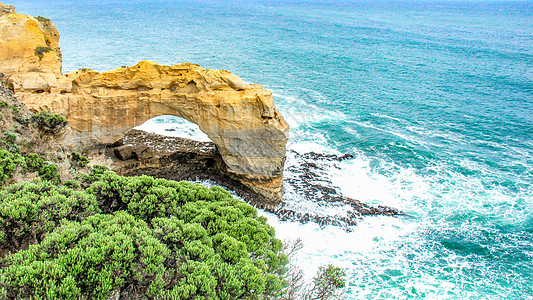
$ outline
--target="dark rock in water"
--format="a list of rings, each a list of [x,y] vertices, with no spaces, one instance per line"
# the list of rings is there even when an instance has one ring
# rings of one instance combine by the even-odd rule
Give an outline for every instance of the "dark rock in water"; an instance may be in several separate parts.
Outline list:
[[[291,151],[294,153],[301,156],[302,158],[307,159],[320,160],[341,161],[350,159],[354,158],[354,156],[350,154],[337,155],[333,154],[329,154],[321,153],[311,152],[300,154],[294,151]]]
[[[124,161],[129,159],[133,158],[133,145],[129,144],[127,145],[120,146],[114,149],[114,154],[120,159]]]
[[[374,207],[355,199],[343,196],[327,177],[328,168],[336,167],[336,163],[346,160],[354,158],[354,156],[349,154],[339,155],[310,152],[301,154],[291,150],[291,154],[295,156],[297,163],[287,167],[287,171],[284,179],[284,183],[292,188],[294,193],[314,202],[320,203],[321,206],[348,206],[349,210],[346,215],[340,216],[335,216],[313,215],[309,213],[303,213],[292,210],[284,205],[282,205],[272,212],[278,215],[281,220],[293,220],[303,222],[315,222],[322,225],[330,224],[343,226],[355,225],[362,216],[381,215],[394,216],[403,214],[396,209],[390,207],[382,206]]]
[[[325,206],[347,207],[347,213],[342,216],[335,216],[319,215],[307,212],[296,211],[283,204],[274,207],[251,190],[225,172],[221,158],[214,143],[197,141],[184,138],[157,135],[138,130],[130,130],[121,141],[122,146],[116,147],[113,151],[120,160],[115,159],[113,168],[118,174],[130,176],[145,174],[156,177],[177,180],[211,180],[222,186],[231,190],[254,206],[276,214],[282,220],[292,220],[304,223],[309,222],[314,222],[321,225],[329,225],[344,226],[355,225],[362,216],[377,215],[395,216],[401,213],[397,209],[383,206],[374,207],[354,199],[343,196],[333,184],[327,178],[326,174],[327,169],[338,162],[352,158],[352,155],[337,155],[314,153],[301,154],[292,152],[296,157],[298,163],[288,168],[283,183],[297,194]]]

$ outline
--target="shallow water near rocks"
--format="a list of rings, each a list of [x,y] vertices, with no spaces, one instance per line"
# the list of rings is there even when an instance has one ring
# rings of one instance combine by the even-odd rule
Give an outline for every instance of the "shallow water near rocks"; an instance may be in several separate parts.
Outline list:
[[[22,13],[50,17],[60,30],[65,72],[87,67],[102,71],[134,64],[144,59],[170,64],[188,61],[209,68],[230,70],[249,82],[261,83],[274,92],[276,105],[292,126],[285,175],[287,179],[298,177],[300,159],[294,153],[350,154],[354,158],[332,162],[318,160],[311,162],[321,167],[315,180],[344,195],[374,206],[385,205],[400,209],[411,217],[374,216],[361,218],[348,227],[281,221],[274,215],[264,212],[280,238],[302,238],[305,245],[297,259],[311,277],[320,265],[331,263],[348,269],[346,298],[532,299],[533,291],[533,89],[533,3],[529,1],[302,1],[147,1],[22,1],[10,1]],[[317,214],[346,215],[346,207],[327,204],[301,193],[289,181],[285,188],[286,204],[295,210]]]

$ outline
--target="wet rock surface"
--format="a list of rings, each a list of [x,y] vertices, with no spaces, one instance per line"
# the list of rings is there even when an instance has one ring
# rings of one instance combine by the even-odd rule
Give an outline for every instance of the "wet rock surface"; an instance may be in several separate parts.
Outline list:
[[[282,204],[273,212],[280,217],[281,220],[294,220],[302,222],[314,222],[323,225],[331,224],[335,225],[344,226],[355,225],[362,216],[377,215],[395,216],[403,214],[395,208],[384,206],[372,206],[355,199],[343,196],[337,187],[334,187],[327,174],[328,169],[334,167],[338,167],[338,163],[355,157],[349,154],[340,155],[316,153],[315,152],[303,153],[299,153],[291,150],[288,155],[297,162],[287,166],[284,181],[284,186],[291,188],[292,197],[298,196],[304,199],[310,199],[321,207],[342,207],[346,212],[344,215],[326,216],[310,212],[303,213],[296,209],[291,208],[287,203]]]

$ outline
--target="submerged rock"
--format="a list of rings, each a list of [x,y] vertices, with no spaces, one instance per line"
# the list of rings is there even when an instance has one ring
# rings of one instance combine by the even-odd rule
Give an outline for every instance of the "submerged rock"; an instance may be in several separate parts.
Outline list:
[[[291,205],[282,204],[270,211],[278,215],[281,220],[292,220],[302,222],[314,222],[323,225],[330,225],[346,226],[355,225],[364,216],[380,215],[393,216],[403,215],[403,213],[395,208],[384,206],[373,206],[352,198],[347,197],[341,194],[338,188],[333,185],[328,176],[328,169],[338,167],[337,163],[348,159],[352,159],[353,155],[347,154],[339,155],[310,152],[306,153],[301,153],[291,150],[290,154],[296,162],[287,168],[288,173],[284,179],[284,184],[291,187],[293,195],[312,202],[322,208],[334,207],[343,208],[344,213],[339,215],[327,215],[314,212],[309,212],[296,209]]]

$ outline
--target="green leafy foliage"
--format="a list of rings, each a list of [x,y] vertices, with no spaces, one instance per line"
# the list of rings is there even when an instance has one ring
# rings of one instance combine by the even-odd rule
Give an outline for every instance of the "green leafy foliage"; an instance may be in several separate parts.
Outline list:
[[[9,104],[5,101],[0,101],[0,109],[2,109],[9,106]]]
[[[26,171],[31,172],[40,171],[43,167],[46,161],[37,154],[33,153],[25,157]]]
[[[58,187],[47,181],[38,181],[33,183],[23,182],[11,185],[5,189],[0,191],[0,235],[4,237],[0,244],[0,248],[7,249],[14,251],[19,250],[24,243],[40,241],[44,235],[57,227],[61,219],[74,220],[82,220],[91,215],[100,212],[95,197],[84,192],[73,190],[64,186]]]
[[[12,106],[12,113],[16,115],[20,113],[20,109],[18,107],[14,106]]]
[[[103,174],[110,169],[106,166],[100,165],[93,165],[88,175],[82,174],[79,175],[78,178],[80,181],[81,185],[85,188],[89,186],[93,183],[99,180]]]
[[[44,132],[54,134],[62,130],[68,123],[66,119],[60,115],[51,113],[47,111],[42,111],[36,114],[35,114],[30,117],[30,122],[35,123],[38,128]]]
[[[107,299],[114,293],[120,292],[123,298],[186,299],[259,299],[279,297],[287,284],[283,277],[286,271],[287,257],[281,253],[282,243],[274,237],[274,231],[253,207],[232,197],[228,192],[218,187],[208,188],[189,182],[178,182],[145,176],[129,177],[120,176],[101,167],[96,167],[87,176],[92,183],[85,191],[76,190],[82,186],[69,183],[57,188],[50,182],[14,185],[1,194],[3,211],[4,229],[0,235],[5,243],[3,247],[27,241],[30,236],[30,248],[5,257],[5,266],[0,273],[0,293],[9,299],[27,298],[78,299],[80,295],[88,298]],[[75,206],[71,203],[64,207],[59,204],[47,206],[45,201],[65,203],[71,199],[77,199],[79,209],[69,212],[66,207]],[[91,205],[82,207],[78,203],[87,203]]]
[[[337,291],[341,288],[345,287],[345,282],[344,278],[346,274],[345,270],[341,268],[331,265],[320,267],[316,275],[313,279],[313,285],[309,294],[304,298],[311,300],[325,300],[333,298],[333,297],[338,299],[337,295]]]
[[[148,221],[155,217],[161,217],[165,216],[176,215],[181,205],[187,202],[194,202],[200,200],[207,200],[211,201],[222,200],[232,196],[228,193],[223,193],[217,189],[212,191],[198,184],[187,182],[179,182],[162,179],[157,179],[148,176],[126,177],[120,176],[113,172],[105,171],[99,177],[98,181],[94,182],[87,191],[87,192],[95,195],[100,202],[100,206],[106,208],[108,213],[119,210],[126,210],[133,215],[139,217]]]
[[[87,166],[89,162],[89,159],[86,157],[82,155],[77,152],[72,152],[71,155],[71,159],[74,164],[78,166],[83,167]]]
[[[22,165],[24,161],[23,157],[17,153],[13,153],[5,149],[0,149],[0,184],[2,184],[12,177],[17,167]]]
[[[64,182],[63,181],[63,185],[67,187],[72,189],[76,189],[76,190],[81,188],[81,185],[79,181],[73,180],[68,180]]]
[[[6,131],[2,137],[0,141],[0,148],[4,148],[9,151],[15,153],[19,152],[20,151],[20,147],[16,142],[17,136],[14,132]]]
[[[16,138],[16,134],[8,131],[9,132],[5,132],[3,138],[4,143],[12,145],[13,144],[15,144]]]
[[[118,212],[112,215],[94,215],[81,222],[63,222],[62,226],[46,237],[40,244],[31,246],[28,250],[7,257],[8,265],[0,274],[1,282],[8,286],[7,293],[8,298],[25,298],[29,295],[50,299],[79,299],[79,295],[92,299],[108,299],[111,293],[122,288],[126,283],[142,294],[154,295],[164,286],[163,277],[166,270],[165,263],[170,254],[169,249],[151,235],[151,230],[146,223],[124,212]]]
[[[39,174],[43,180],[46,180],[56,184],[59,184],[61,181],[61,179],[57,165],[53,163],[47,163],[49,164],[44,164],[40,170],[39,169]]]

